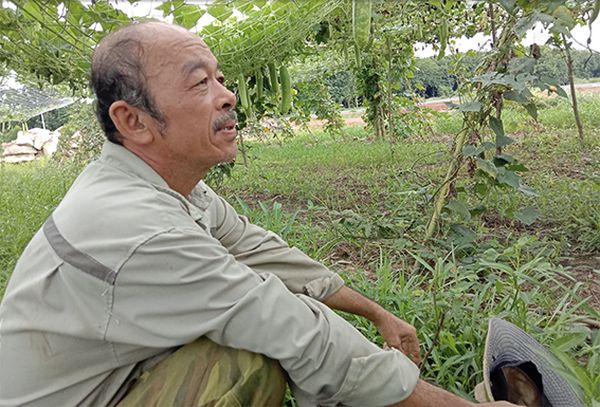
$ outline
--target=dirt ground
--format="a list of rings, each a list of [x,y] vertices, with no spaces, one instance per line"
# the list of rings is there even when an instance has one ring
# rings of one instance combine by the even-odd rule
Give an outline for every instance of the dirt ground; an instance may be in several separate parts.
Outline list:
[[[582,298],[588,298],[588,304],[600,313],[600,278],[598,273],[600,272],[600,253],[595,255],[577,255],[566,257],[561,261],[562,265],[573,274],[573,276],[578,282],[582,283],[582,287],[579,289],[579,293]]]
[[[582,284],[578,292],[582,298],[588,298],[588,304],[600,313],[600,278],[598,272],[600,272],[600,253],[589,255],[579,255],[581,254],[568,255],[559,262],[565,269],[571,272],[576,280]],[[439,111],[448,111],[452,105],[458,103],[458,98],[449,98],[430,101],[426,101],[420,104],[420,106]],[[576,84],[576,90],[578,94],[600,94],[600,83],[592,83],[588,84]],[[364,126],[365,124],[360,112],[353,112],[342,116],[347,126]],[[316,119],[310,121],[309,126],[315,128],[322,127],[324,122]],[[569,86],[564,86],[565,91],[569,94]]]

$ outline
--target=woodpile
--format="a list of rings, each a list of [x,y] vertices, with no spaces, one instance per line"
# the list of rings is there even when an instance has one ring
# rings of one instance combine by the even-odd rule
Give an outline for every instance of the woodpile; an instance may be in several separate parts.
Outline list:
[[[16,140],[6,143],[2,143],[2,154],[0,157],[0,162],[13,163],[26,162],[35,160],[45,156],[49,157],[56,151],[60,135],[59,130],[51,131],[44,129],[34,128],[25,132],[19,131]]]

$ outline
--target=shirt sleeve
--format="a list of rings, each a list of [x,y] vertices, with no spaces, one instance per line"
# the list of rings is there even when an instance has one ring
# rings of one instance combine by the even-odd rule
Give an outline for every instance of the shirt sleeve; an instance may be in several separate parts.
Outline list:
[[[296,388],[322,405],[385,405],[402,400],[412,392],[418,377],[418,368],[400,352],[381,350],[365,338],[347,322],[321,303],[301,294],[295,296],[271,273],[258,274],[235,258],[216,240],[199,228],[177,228],[157,235],[142,244],[119,270],[112,293],[112,310],[106,333],[107,340],[147,347],[171,347],[185,344],[203,335],[222,345],[263,354],[279,361]]]
[[[232,206],[211,190],[209,190],[213,201],[214,225],[211,231],[212,235],[239,261],[259,273],[268,272],[275,275],[294,293],[302,293],[318,300],[325,299],[340,289],[344,284],[343,279],[320,263],[315,261],[296,248],[291,247],[277,235],[249,222],[246,217],[238,215]]]

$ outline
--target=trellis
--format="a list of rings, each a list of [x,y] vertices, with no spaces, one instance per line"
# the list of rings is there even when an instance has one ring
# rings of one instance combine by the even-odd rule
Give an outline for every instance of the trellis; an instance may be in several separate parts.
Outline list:
[[[15,70],[19,76],[34,77],[54,83],[66,83],[73,89],[85,92],[93,47],[105,34],[130,21],[143,19],[130,17],[107,2],[97,1],[87,5],[78,0],[64,2],[39,0],[15,0],[0,3],[0,62]],[[205,12],[216,18],[214,22],[197,31],[211,47],[226,74],[250,73],[270,62],[280,62],[302,47],[311,29],[346,0],[217,0],[207,5],[190,4],[181,0],[164,1],[157,9],[163,10],[163,17],[171,19],[193,31],[199,19]]]
[[[42,91],[26,87],[12,88],[4,86],[0,88],[0,123],[14,121],[18,121],[23,122],[31,118],[59,108],[67,106],[73,103],[73,98],[64,98],[59,95],[49,91]]]

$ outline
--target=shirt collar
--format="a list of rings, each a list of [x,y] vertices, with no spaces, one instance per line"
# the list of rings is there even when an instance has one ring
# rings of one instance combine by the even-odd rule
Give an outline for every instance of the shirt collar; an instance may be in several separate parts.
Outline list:
[[[166,181],[149,165],[138,156],[121,145],[109,141],[105,141],[101,152],[100,161],[107,163],[128,173],[131,173],[150,183],[160,190],[176,198],[183,203],[187,211],[196,222],[202,219],[206,210],[211,202],[211,198],[207,192],[207,187],[202,180],[194,188],[189,196],[185,197],[176,191],[170,188]]]
[[[109,141],[105,141],[101,153],[100,160],[107,163],[128,173],[133,174],[157,186],[169,188],[168,184],[166,182],[157,172],[138,156],[121,145]]]

